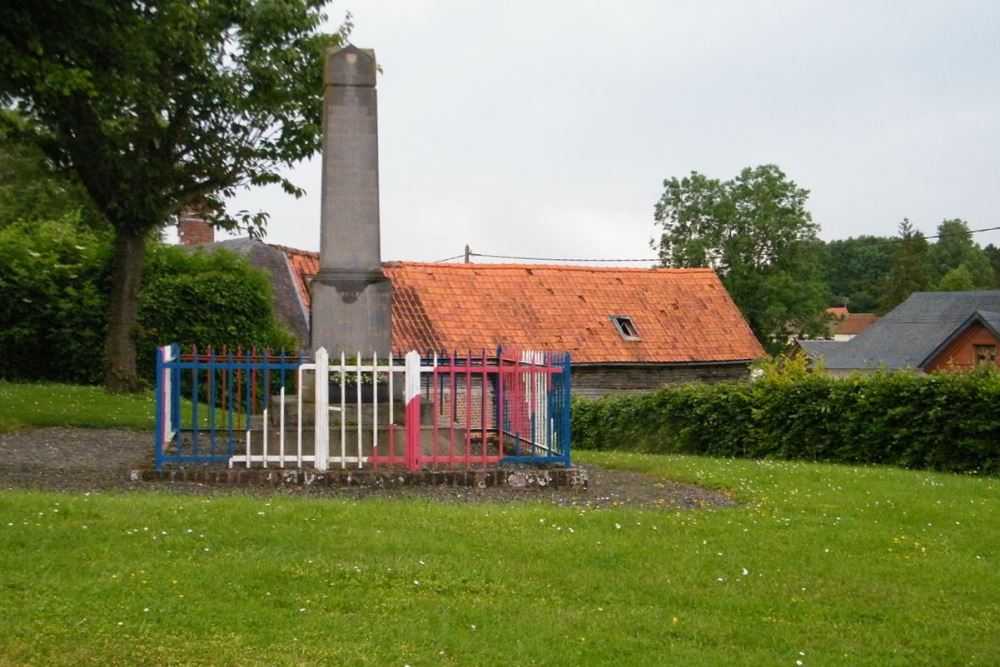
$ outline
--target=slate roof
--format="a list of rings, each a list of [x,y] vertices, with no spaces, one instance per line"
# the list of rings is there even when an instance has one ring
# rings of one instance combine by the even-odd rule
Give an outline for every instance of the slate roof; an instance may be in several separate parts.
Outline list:
[[[936,350],[978,311],[986,313],[989,321],[1000,325],[1000,316],[994,317],[1000,310],[1000,291],[970,291],[966,292],[922,292],[913,294],[895,309],[867,328],[857,336],[824,354],[826,369],[919,369],[929,362]]]
[[[393,345],[400,349],[473,351],[502,344],[571,352],[574,364],[603,363],[723,363],[744,362],[762,356],[762,348],[712,269],[641,269],[540,265],[389,263],[382,268],[394,287],[393,320]],[[639,340],[625,340],[611,319],[616,316],[630,317],[639,334]]]

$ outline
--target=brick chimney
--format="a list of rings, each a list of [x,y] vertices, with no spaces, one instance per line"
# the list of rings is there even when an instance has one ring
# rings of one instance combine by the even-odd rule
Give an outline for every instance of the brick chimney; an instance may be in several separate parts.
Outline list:
[[[214,227],[203,219],[204,215],[194,208],[185,208],[178,216],[177,226],[180,245],[188,246],[214,242]]]

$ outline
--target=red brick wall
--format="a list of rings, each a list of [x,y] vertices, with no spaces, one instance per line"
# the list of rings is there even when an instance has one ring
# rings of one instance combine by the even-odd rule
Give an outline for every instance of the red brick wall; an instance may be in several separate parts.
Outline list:
[[[977,364],[976,345],[993,345],[1000,353],[1000,341],[979,322],[975,322],[963,332],[946,348],[926,365],[924,369],[928,372],[936,370],[954,370],[974,368]],[[998,365],[995,359],[994,365]]]

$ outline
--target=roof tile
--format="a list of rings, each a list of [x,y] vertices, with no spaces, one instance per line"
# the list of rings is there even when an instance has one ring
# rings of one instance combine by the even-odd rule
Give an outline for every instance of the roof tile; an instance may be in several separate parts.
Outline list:
[[[762,356],[763,350],[712,269],[640,269],[542,265],[462,264],[387,262],[382,269],[393,285],[393,347],[399,350],[439,351],[492,349],[502,344],[570,352],[575,363],[626,363],[719,362],[747,360]],[[308,279],[318,271],[318,254],[285,248],[305,304],[309,307]],[[631,317],[642,338],[633,342],[622,339],[611,319],[614,315]]]

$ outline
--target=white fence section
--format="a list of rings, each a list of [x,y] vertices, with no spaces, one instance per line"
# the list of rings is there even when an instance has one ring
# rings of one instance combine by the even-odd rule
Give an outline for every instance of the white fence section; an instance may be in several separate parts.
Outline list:
[[[246,451],[230,458],[229,467],[253,465],[302,468],[305,463],[323,472],[333,466],[362,468],[369,459],[394,444],[397,412],[401,410],[395,399],[396,374],[406,375],[406,365],[391,356],[381,364],[376,353],[367,364],[359,352],[352,362],[343,355],[332,364],[326,349],[320,348],[316,353],[314,362],[299,365],[297,379],[298,391],[293,408],[286,399],[283,388],[273,408],[264,411],[260,427],[261,441],[259,445],[253,441],[252,430],[248,428],[245,435]],[[294,448],[286,425],[294,422]]]

